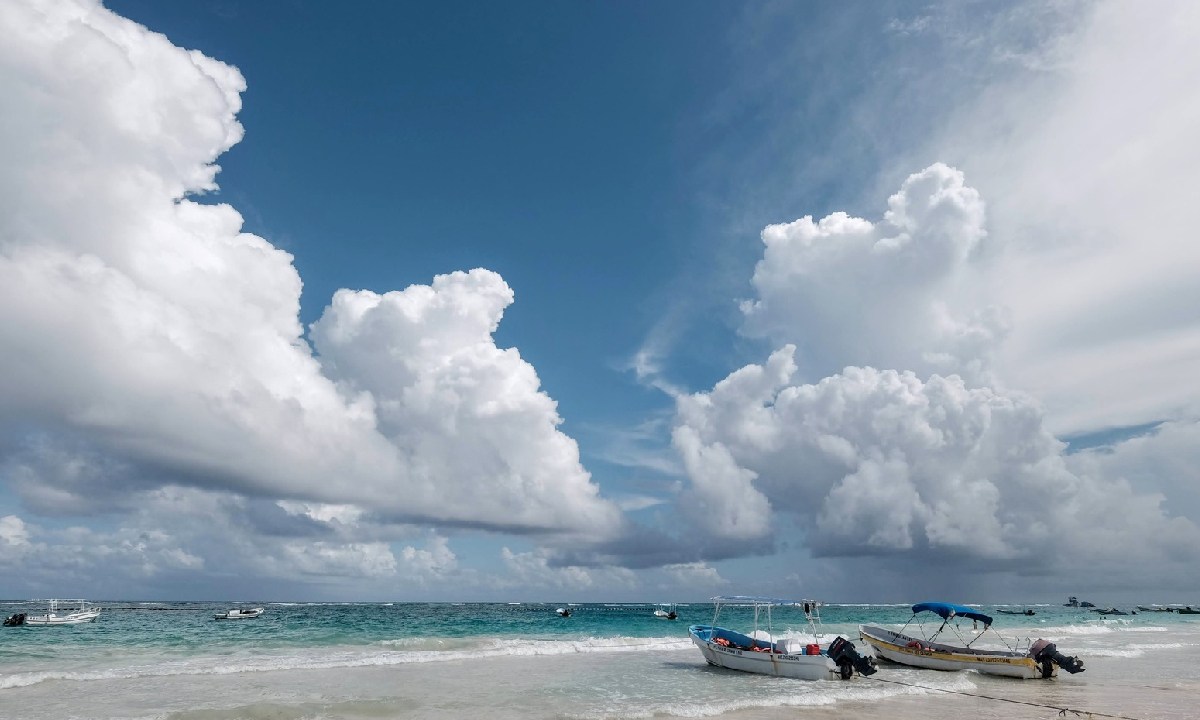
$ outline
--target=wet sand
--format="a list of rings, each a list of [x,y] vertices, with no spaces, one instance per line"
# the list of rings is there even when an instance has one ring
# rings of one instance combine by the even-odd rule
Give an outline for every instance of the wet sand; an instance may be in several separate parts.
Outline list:
[[[773,720],[802,717],[818,720],[878,720],[882,717],[892,720],[1043,720],[1056,717],[1115,718],[1126,720],[1189,720],[1200,717],[1200,671],[1184,669],[1179,662],[1164,663],[1164,672],[1172,671],[1173,676],[1146,683],[1133,678],[1122,678],[1121,666],[1136,668],[1146,661],[1120,663],[1113,659],[1105,659],[1084,673],[1047,680],[1018,680],[983,676],[976,673],[961,673],[975,689],[948,692],[929,689],[919,678],[911,682],[894,680],[895,666],[885,664],[875,678],[857,678],[853,681],[865,686],[878,681],[893,685],[904,683],[914,694],[899,695],[871,701],[841,701],[834,705],[811,708],[780,707],[743,710],[722,715],[731,720]]]

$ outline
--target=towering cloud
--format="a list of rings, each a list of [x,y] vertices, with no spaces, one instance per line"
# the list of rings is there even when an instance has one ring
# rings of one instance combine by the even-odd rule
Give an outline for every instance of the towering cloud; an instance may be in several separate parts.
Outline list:
[[[808,377],[822,378],[851,363],[957,373],[976,379],[985,377],[991,352],[1006,330],[1003,312],[970,296],[975,274],[974,258],[985,235],[985,206],[978,193],[964,183],[963,173],[940,163],[909,177],[888,202],[888,209],[878,224],[837,212],[815,222],[809,215],[790,223],[769,226],[761,232],[765,250],[752,279],[758,298],[743,302],[744,334],[796,345],[803,370]]]
[[[580,464],[575,441],[559,432],[556,403],[540,390],[537,373],[514,349],[497,348],[492,335],[514,294],[498,275],[483,270],[451,274],[397,293],[340,292],[312,333],[321,355],[314,354],[298,318],[301,281],[290,256],[262,238],[242,231],[242,218],[232,206],[200,202],[216,185],[217,157],[243,137],[237,118],[245,82],[238,71],[116,16],[92,0],[29,1],[0,5],[0,128],[0,391],[0,477],[40,513],[76,514],[125,508],[136,495],[175,485],[258,498],[354,505],[380,519],[604,537],[619,523],[619,510],[603,499]],[[310,569],[338,557],[378,574],[395,566],[390,550],[341,534],[341,545],[310,548],[292,559]],[[4,518],[6,543],[26,542],[20,518]]]
[[[577,443],[557,430],[556,403],[540,391],[537,374],[515,349],[497,349],[492,336],[514,294],[499,276],[483,269],[436,277],[432,286],[418,286],[382,295],[366,291],[340,291],[312,331],[326,374],[335,380],[347,403],[370,402],[377,430],[404,460],[404,505],[448,521],[536,529],[565,527],[584,534],[611,529],[618,521],[618,510],[602,501],[580,463]]]
[[[982,560],[1034,574],[1084,561],[1126,569],[1180,558],[1179,538],[1200,539],[1196,524],[1166,512],[1161,494],[1135,491],[1123,478],[1102,472],[1101,464],[1068,463],[1063,444],[1046,429],[1042,409],[1033,397],[1000,386],[988,370],[990,356],[1004,336],[1004,309],[967,301],[973,254],[984,234],[982,201],[957,170],[937,164],[907,179],[879,224],[838,213],[815,222],[810,217],[763,231],[765,251],[752,280],[760,297],[743,304],[747,333],[783,343],[763,364],[740,368],[707,392],[678,397],[674,441],[690,480],[681,505],[699,527],[726,543],[772,537],[780,514],[793,516],[809,530],[803,542],[817,556],[855,556],[909,559],[929,558],[968,566]],[[1093,542],[1096,527],[1106,530],[1102,548]]]

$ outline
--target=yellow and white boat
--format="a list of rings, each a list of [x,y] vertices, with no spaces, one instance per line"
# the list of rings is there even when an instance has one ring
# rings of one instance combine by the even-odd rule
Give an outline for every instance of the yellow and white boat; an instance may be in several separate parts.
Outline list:
[[[912,618],[898,631],[871,625],[860,625],[860,638],[873,649],[876,655],[893,662],[916,667],[948,671],[973,670],[981,673],[1026,679],[1047,678],[1055,676],[1059,667],[1071,673],[1084,672],[1083,661],[1059,653],[1054,643],[1039,639],[1024,650],[1009,646],[998,633],[992,632],[1006,646],[1005,651],[971,648],[992,625],[993,618],[969,607],[937,602],[914,604]],[[919,638],[905,633],[912,621],[926,611],[942,618],[941,626],[934,632]],[[937,641],[939,635],[949,627],[958,633],[956,619],[970,620],[975,630],[981,622],[984,628],[968,641],[959,634],[960,644]]]

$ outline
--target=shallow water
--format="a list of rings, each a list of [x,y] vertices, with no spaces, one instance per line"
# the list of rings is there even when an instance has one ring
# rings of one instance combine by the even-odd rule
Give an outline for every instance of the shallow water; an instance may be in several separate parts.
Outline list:
[[[569,619],[554,614],[555,604],[268,604],[262,618],[229,622],[211,618],[231,605],[206,603],[112,604],[94,624],[49,628],[3,628],[0,634],[0,718],[171,718],[176,720],[366,718],[485,717],[506,718],[796,717],[877,718],[882,711],[892,718],[1050,718],[1061,708],[1137,718],[1195,718],[1200,682],[1193,660],[1200,641],[1200,616],[1153,613],[1107,618],[1085,610],[1035,605],[1036,616],[996,615],[996,627],[1005,637],[988,644],[1023,644],[1043,636],[1086,662],[1087,672],[1046,681],[1018,681],[963,672],[945,673],[884,664],[875,676],[844,682],[808,682],[743,674],[707,666],[687,637],[687,625],[712,621],[711,604],[680,605],[678,621],[654,618],[655,605],[576,604]],[[901,627],[912,615],[907,606],[824,606],[822,647],[839,634],[856,641],[859,622]],[[786,609],[774,613],[775,634],[808,639],[802,613]],[[723,610],[720,624],[747,630],[753,616],[746,609]],[[15,606],[0,606],[6,616]]]

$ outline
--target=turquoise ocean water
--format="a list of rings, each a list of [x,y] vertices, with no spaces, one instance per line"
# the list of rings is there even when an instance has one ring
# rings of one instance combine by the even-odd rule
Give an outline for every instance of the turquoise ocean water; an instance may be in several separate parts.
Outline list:
[[[96,622],[77,626],[0,628],[0,718],[174,718],[181,720],[236,718],[398,718],[442,716],[603,718],[694,717],[764,713],[798,708],[870,706],[917,693],[972,692],[996,682],[973,673],[940,673],[883,665],[877,678],[896,682],[800,682],[740,674],[708,667],[687,637],[688,624],[712,622],[711,603],[679,603],[677,621],[654,617],[655,604],[182,603],[98,602],[105,610]],[[1088,683],[1172,683],[1189,690],[1197,686],[1191,660],[1200,644],[1200,616],[1142,612],[1126,616],[1102,616],[1089,610],[1051,605],[977,606],[996,617],[996,629],[1014,645],[1043,637],[1054,640],[1064,653],[1084,658],[1089,672],[1050,681],[1059,690],[1080,688],[1073,701],[1114,702],[1110,697],[1088,695]],[[841,634],[866,650],[856,634],[860,622],[900,627],[912,616],[907,605],[824,605],[821,646]],[[775,635],[811,639],[801,611],[784,607],[773,614]],[[215,621],[213,614],[238,607],[264,606],[266,613],[253,620]],[[753,627],[749,608],[724,608],[719,624],[738,629]],[[2,615],[39,608],[14,601],[0,605]],[[1001,681],[1001,690],[1029,694],[1020,681]],[[999,613],[1029,607],[1034,616]],[[559,617],[557,607],[571,607],[571,617]]]

